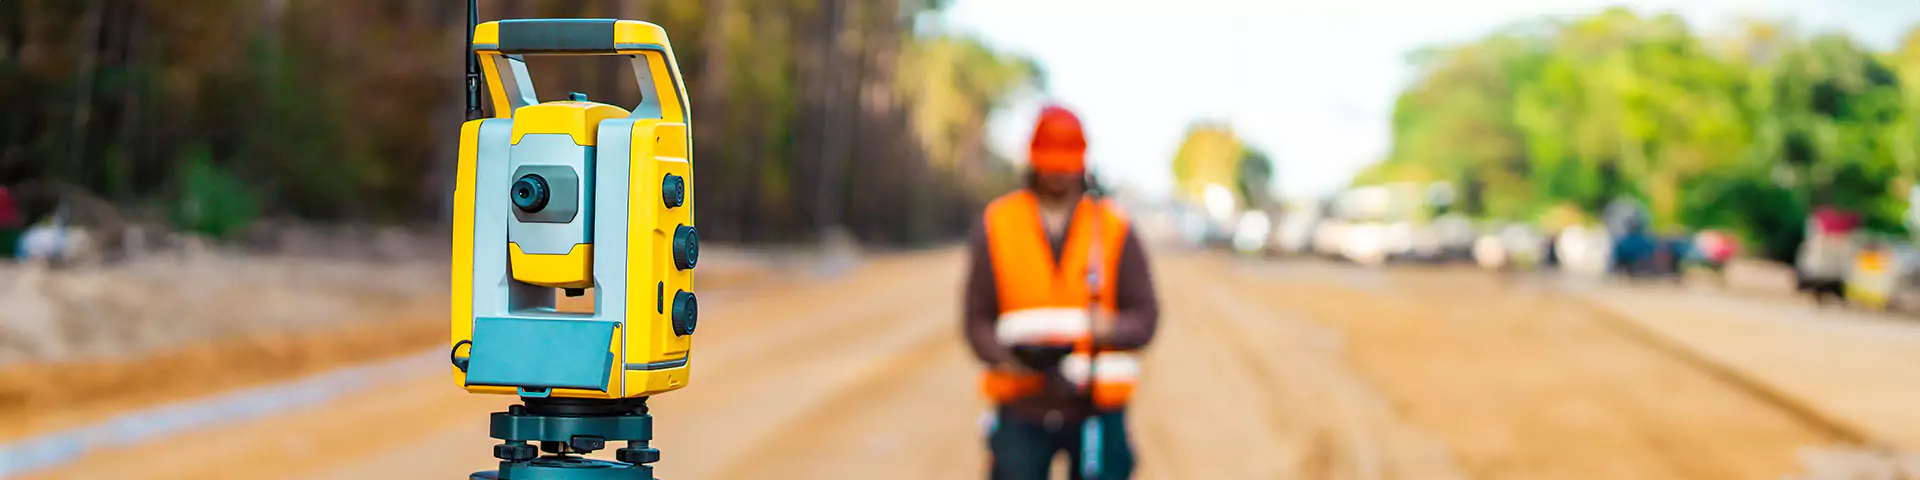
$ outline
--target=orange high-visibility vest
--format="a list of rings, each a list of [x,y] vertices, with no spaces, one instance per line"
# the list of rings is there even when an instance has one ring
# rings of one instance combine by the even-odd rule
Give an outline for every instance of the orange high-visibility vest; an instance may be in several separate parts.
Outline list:
[[[1092,304],[1102,316],[1109,316],[1116,310],[1116,274],[1129,223],[1112,204],[1083,198],[1075,209],[1057,263],[1049,243],[1036,197],[1025,189],[998,198],[987,206],[984,217],[988,251],[997,290],[1000,332],[1018,330],[1023,338],[1001,340],[1042,344],[1072,344],[1076,351],[1062,364],[1062,373],[1084,386],[1086,364],[1090,361],[1098,364],[1090,388],[1096,407],[1115,408],[1124,405],[1130,398],[1138,368],[1131,355],[1121,352],[1091,352],[1091,339],[1082,314],[1079,321],[1046,312],[1085,312]],[[1044,379],[1038,375],[1019,375],[990,371],[983,377],[983,391],[994,401],[1002,403],[1032,395],[1044,388]],[[1096,297],[1088,291],[1089,265],[1097,265],[1101,289]],[[1097,235],[1100,258],[1089,261],[1089,251]],[[1026,325],[1008,325],[1015,321]]]

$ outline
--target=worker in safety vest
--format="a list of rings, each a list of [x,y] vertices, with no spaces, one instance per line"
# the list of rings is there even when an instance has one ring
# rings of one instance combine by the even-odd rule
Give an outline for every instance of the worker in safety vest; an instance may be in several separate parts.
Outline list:
[[[1054,458],[1064,451],[1072,462],[1072,478],[1129,478],[1135,462],[1125,423],[1125,410],[1140,371],[1136,353],[1150,341],[1157,325],[1158,308],[1147,256],[1122,213],[1108,201],[1089,195],[1085,160],[1086,142],[1078,117],[1062,107],[1047,107],[1042,111],[1031,142],[1027,187],[991,201],[969,241],[971,266],[964,293],[964,330],[973,352],[986,365],[982,389],[996,407],[988,423],[992,479],[1046,479]]]

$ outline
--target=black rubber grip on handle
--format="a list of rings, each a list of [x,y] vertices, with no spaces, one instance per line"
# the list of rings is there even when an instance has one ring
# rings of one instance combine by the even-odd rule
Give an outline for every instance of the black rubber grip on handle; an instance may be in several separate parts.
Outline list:
[[[531,53],[610,53],[615,51],[615,28],[617,20],[611,19],[512,19],[498,22],[498,51],[508,54]]]

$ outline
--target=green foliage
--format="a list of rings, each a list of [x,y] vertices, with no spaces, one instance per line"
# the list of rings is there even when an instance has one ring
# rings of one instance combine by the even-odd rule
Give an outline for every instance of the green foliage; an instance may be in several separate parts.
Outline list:
[[[1242,205],[1255,206],[1268,206],[1272,204],[1271,185],[1275,167],[1272,160],[1264,151],[1251,147],[1244,147],[1237,169],[1236,177],[1236,186]]]
[[[1172,168],[1178,194],[1193,201],[1200,199],[1208,185],[1218,185],[1231,188],[1239,184],[1237,176],[1245,147],[1239,138],[1224,124],[1202,122],[1191,125],[1172,161]]]
[[[1468,44],[1425,50],[1418,58],[1422,74],[1398,99],[1393,119],[1394,146],[1389,157],[1356,177],[1356,184],[1448,180],[1463,186],[1461,208],[1469,214],[1512,219],[1527,218],[1552,206],[1570,203],[1594,212],[1616,197],[1634,197],[1647,204],[1656,230],[1690,227],[1727,227],[1757,243],[1769,258],[1790,259],[1808,210],[1819,204],[1862,212],[1872,227],[1897,231],[1907,204],[1894,194],[1920,174],[1920,131],[1914,119],[1920,112],[1920,30],[1894,55],[1882,56],[1835,34],[1798,40],[1771,23],[1751,23],[1734,39],[1701,39],[1674,15],[1643,16],[1621,8],[1584,18],[1516,27]]]
[[[175,226],[183,230],[216,237],[226,237],[241,232],[255,220],[259,212],[256,198],[245,183],[231,172],[215,164],[204,149],[196,149],[191,153],[177,179],[180,192],[170,211]]]
[[[182,202],[175,219],[190,228],[228,233],[254,214],[349,222],[414,222],[435,220],[449,211],[463,97],[461,59],[466,3],[317,0],[175,2],[159,0],[2,0],[0,12],[0,93],[16,114],[0,117],[0,186],[46,178],[80,186],[119,203]],[[542,17],[631,18],[657,23],[669,31],[693,109],[699,223],[715,239],[785,241],[806,238],[827,224],[842,224],[867,240],[888,241],[963,232],[978,206],[1010,177],[984,149],[987,116],[1043,81],[1037,65],[966,38],[916,30],[914,19],[949,2],[888,0],[711,0],[664,2],[621,0],[481,1],[481,20]],[[595,100],[627,105],[637,102],[631,71],[613,58],[535,57],[532,81],[547,101],[569,91],[588,92]]]
[[[984,125],[976,123],[1024,90],[1043,86],[1042,74],[1038,65],[1030,59],[999,53],[972,38],[936,35],[914,41],[907,46],[902,72],[902,91],[918,101],[914,116],[918,137],[927,143],[929,154],[935,164],[946,168],[965,162],[966,150],[979,147]]]
[[[1177,185],[1177,193],[1189,201],[1200,202],[1208,185],[1217,185],[1231,189],[1241,207],[1258,209],[1275,206],[1271,188],[1276,166],[1268,153],[1246,144],[1224,123],[1198,122],[1189,127],[1188,132],[1175,154],[1171,165]]]

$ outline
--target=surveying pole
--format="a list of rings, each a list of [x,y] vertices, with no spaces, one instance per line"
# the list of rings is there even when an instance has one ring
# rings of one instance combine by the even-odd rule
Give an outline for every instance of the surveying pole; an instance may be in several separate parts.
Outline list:
[[[1087,332],[1090,337],[1085,388],[1085,398],[1090,411],[1096,413],[1083,419],[1081,443],[1081,464],[1073,467],[1080,469],[1082,478],[1100,478],[1102,470],[1101,450],[1104,432],[1098,406],[1093,393],[1097,380],[1100,346],[1096,325],[1101,320],[1101,295],[1103,291],[1101,259],[1105,258],[1101,249],[1104,222],[1096,220],[1090,223],[1086,282],[1088,291],[1087,314]],[[1095,208],[1107,208],[1102,186],[1089,167],[1086,177],[1084,193]]]
[[[697,313],[693,276],[700,247],[693,223],[694,195],[689,104],[666,32],[650,22],[607,19],[513,19],[479,23],[475,1],[468,0],[467,120],[462,127],[453,225],[451,347],[454,381],[470,393],[518,396],[518,403],[490,416],[490,437],[503,441],[492,449],[500,468],[471,474],[469,479],[649,480],[661,452],[649,446],[653,425],[645,400],[686,386]],[[563,100],[539,102],[524,57],[539,55],[596,55],[623,57],[631,67],[642,98],[637,105],[619,106],[592,101],[580,92]],[[592,289],[592,312],[556,310],[557,296],[583,296]],[[626,442],[608,461],[583,456],[609,447],[608,442]],[[493,111],[481,108],[483,82]]]

